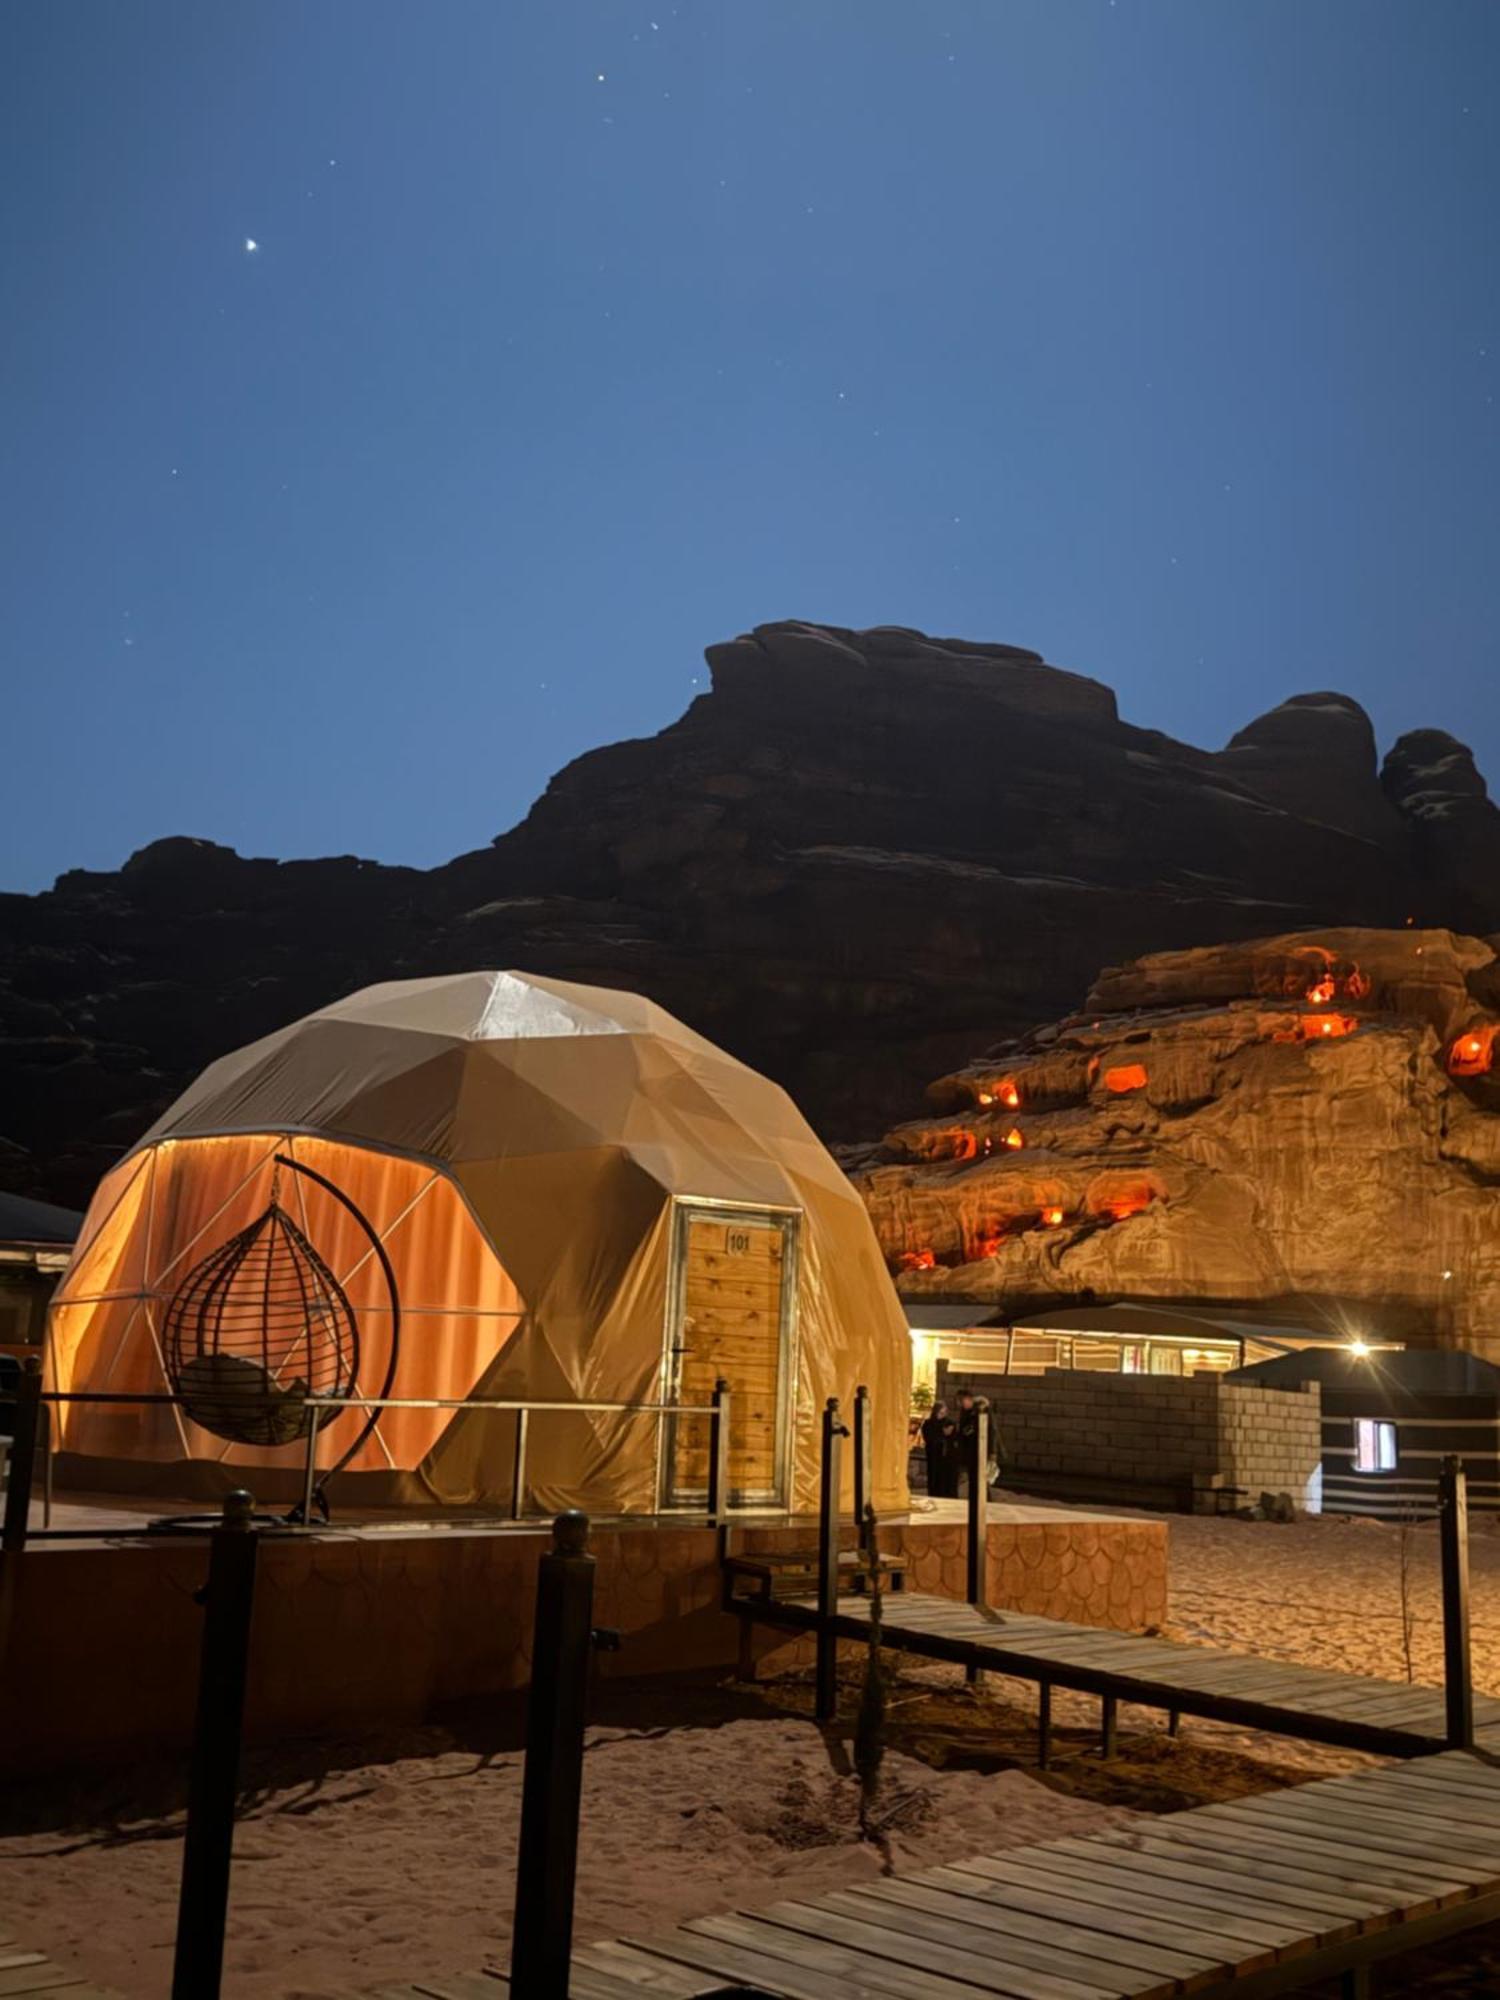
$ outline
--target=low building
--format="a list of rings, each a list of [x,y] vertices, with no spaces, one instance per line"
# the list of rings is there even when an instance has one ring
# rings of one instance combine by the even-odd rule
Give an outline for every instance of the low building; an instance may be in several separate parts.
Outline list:
[[[0,1192],[0,1355],[17,1359],[43,1343],[48,1302],[68,1262],[84,1218],[65,1208]]]
[[[1319,1331],[1302,1326],[1255,1321],[1183,1306],[1127,1303],[1077,1306],[1005,1320],[1000,1312],[975,1303],[904,1300],[913,1342],[913,1379],[936,1390],[939,1361],[955,1374],[1035,1376],[1054,1368],[1168,1376],[1219,1374],[1310,1349],[1347,1349],[1351,1338],[1349,1331]],[[1359,1342],[1360,1350],[1370,1352],[1374,1346]]]
[[[1429,1517],[1437,1511],[1437,1481],[1445,1457],[1458,1455],[1467,1472],[1471,1508],[1500,1511],[1500,1368],[1473,1354],[1451,1350],[1357,1351],[1347,1348],[1280,1355],[1239,1370],[1230,1379],[1247,1385],[1285,1389],[1316,1381],[1321,1390],[1323,1511],[1393,1518]]]

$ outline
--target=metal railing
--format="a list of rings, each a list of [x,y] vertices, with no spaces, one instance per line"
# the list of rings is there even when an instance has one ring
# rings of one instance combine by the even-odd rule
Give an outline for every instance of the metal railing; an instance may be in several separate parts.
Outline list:
[[[509,1398],[307,1397],[303,1406],[311,1412],[384,1409],[509,1412],[516,1416],[508,1509],[502,1515],[465,1511],[459,1517],[467,1526],[497,1520],[512,1524],[548,1515],[528,1516],[525,1505],[526,1473],[531,1417],[536,1414],[611,1415],[626,1419],[651,1418],[661,1427],[669,1420],[701,1421],[709,1426],[704,1504],[662,1505],[663,1433],[659,1428],[656,1473],[657,1506],[630,1513],[627,1518],[704,1518],[717,1527],[733,1512],[729,1481],[729,1433],[732,1403],[731,1385],[720,1379],[708,1403],[642,1403]],[[28,1367],[14,1391],[0,1396],[0,1408],[15,1411],[0,1542],[6,1550],[22,1551],[30,1539],[127,1539],[146,1532],[150,1524],[52,1528],[52,1405],[84,1404],[190,1409],[184,1399],[172,1393],[42,1390],[39,1364]],[[317,1445],[328,1422],[309,1424],[300,1500],[286,1525],[312,1528],[318,1483]],[[28,1524],[38,1456],[43,1462],[44,1526],[39,1531]]]

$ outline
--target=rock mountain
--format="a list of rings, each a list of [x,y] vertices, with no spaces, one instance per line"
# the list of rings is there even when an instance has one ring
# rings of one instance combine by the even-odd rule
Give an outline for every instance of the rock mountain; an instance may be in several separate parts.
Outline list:
[[[1199,1302],[1332,1332],[1461,1345],[1500,1360],[1500,964],[1490,944],[1442,930],[1330,930],[1149,956],[1101,975],[1080,1012],[992,1050],[929,1088],[930,1115],[894,1127],[878,1145],[844,1155],[868,1203],[900,1288],[909,1295],[972,1298],[1013,1313],[1094,1301]]]
[[[443,970],[505,965],[643,990],[790,1088],[828,1135],[867,1133],[909,1103],[922,1081],[998,1032],[1016,1032],[1075,1003],[1099,964],[1158,950],[1329,924],[1500,929],[1500,817],[1465,746],[1436,730],[1402,737],[1380,767],[1369,717],[1345,695],[1301,694],[1244,727],[1223,750],[1208,753],[1122,721],[1108,687],[1005,645],[785,623],[707,649],[713,687],[660,735],[591,751],[557,775],[524,821],[487,848],[427,872],[342,858],[279,864],[188,838],[156,842],[114,872],[70,871],[46,894],[0,896],[0,1187],[80,1203],[103,1168],[207,1060],[365,982]]]

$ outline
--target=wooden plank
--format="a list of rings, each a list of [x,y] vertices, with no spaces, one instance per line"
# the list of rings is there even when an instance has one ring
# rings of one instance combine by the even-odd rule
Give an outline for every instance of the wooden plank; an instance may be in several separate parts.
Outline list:
[[[1107,1937],[1129,1938],[1193,1953],[1226,1970],[1256,1970],[1273,1962],[1274,1954],[1260,1950],[1241,1954],[1206,1927],[1179,1926],[1115,1907],[1107,1907],[1077,1895],[1060,1893],[1049,1879],[1032,1880],[1015,1857],[1024,1850],[1016,1849],[996,1858],[978,1857],[953,1864],[956,1871],[988,1883],[990,1899],[1066,1925],[1096,1931]]]
[[[418,1980],[409,1990],[412,1995],[422,1995],[424,2000],[504,2000],[509,1981],[499,1982],[488,1974],[479,1973]],[[580,1995],[578,2000],[605,2000],[604,1996]]]
[[[643,1993],[668,1995],[673,2000],[695,2000],[697,1996],[723,1983],[717,1976],[696,1971],[649,1954],[621,1941],[598,1940],[574,1951],[573,1961],[620,1978],[638,1998]]]
[[[1120,1987],[1102,1983],[1097,1971],[1085,1977],[1058,1962],[1059,1954],[1051,1948],[1032,1947],[960,1922],[924,1918],[914,1910],[858,1897],[848,1890],[823,1896],[808,1914],[821,1925],[836,1916],[847,1923],[843,1939],[876,1956],[887,1956],[903,1966],[917,1956],[924,1968],[950,1973],[997,1994],[1030,1995],[1032,2000],[1119,2000]],[[911,1948],[914,1935],[924,1941],[918,1953]]]
[[[80,1987],[83,1983],[80,1976],[67,1971],[44,1959],[40,1964],[16,1969],[0,1974],[0,1994],[8,1997],[57,1992]]]
[[[1420,1763],[1413,1763],[1392,1774],[1392,1778],[1403,1782],[1385,1783],[1385,1773],[1378,1774],[1381,1782],[1368,1785],[1368,1795],[1411,1801],[1413,1810],[1426,1811],[1433,1807],[1461,1822],[1472,1821],[1485,1826],[1495,1825],[1500,1817],[1500,1789],[1490,1796],[1463,1786],[1453,1785],[1440,1780],[1428,1780],[1420,1774]]]
[[[1442,1842],[1425,1833],[1415,1838],[1409,1831],[1377,1825],[1373,1814],[1326,1799],[1299,1799],[1294,1791],[1261,1796],[1252,1802],[1203,1808],[1204,1817],[1221,1823],[1232,1821],[1268,1828],[1282,1825],[1324,1841],[1337,1852],[1400,1864],[1441,1865],[1443,1870],[1475,1885],[1491,1880],[1500,1870],[1467,1848],[1460,1833]]]
[[[1080,1838],[1049,1843],[1048,1851],[1086,1858],[1091,1865],[1103,1857],[1110,1868],[1127,1865],[1196,1892],[1214,1908],[1222,1897],[1231,1897],[1261,1908],[1284,1911],[1338,1938],[1359,1933],[1371,1918],[1384,1914],[1388,1904],[1377,1899],[1358,1899],[1307,1886],[1305,1877],[1295,1876],[1295,1882],[1269,1881],[1259,1870],[1248,1878],[1244,1865],[1216,1859],[1188,1860],[1186,1849],[1176,1849],[1170,1859],[1151,1849],[1124,1841],[1106,1846],[1102,1840]]]
[[[756,1914],[756,1925],[778,1925],[797,1937],[799,1945],[823,1948],[829,1943],[858,1954],[861,1977],[872,1979],[877,1965],[889,1990],[900,1994],[903,2000],[940,2000],[956,1986],[961,1990],[1003,2000],[1100,2000],[1106,1990],[1096,1985],[1083,1985],[1056,1974],[998,1961],[1000,1955],[982,1957],[952,1945],[924,1942],[920,1964],[914,1964],[909,1932],[905,1937],[885,1924],[839,1913],[832,1895],[811,1906],[785,1901]]]
[[[1320,1919],[1312,1910],[1294,1911],[1261,1903],[1244,1894],[1207,1890],[1159,1870],[1110,1862],[1096,1852],[1084,1857],[1060,1851],[1050,1845],[1029,1851],[1061,1880],[1075,1879],[1130,1898],[1131,1908],[1160,1909],[1165,1916],[1179,1915],[1192,1924],[1207,1922],[1204,1912],[1217,1916],[1225,1934],[1275,1948],[1282,1956],[1336,1931],[1344,1935],[1358,1934],[1354,1923]]]
[[[716,1927],[711,1934],[682,1931],[640,1943],[675,1961],[717,1973],[722,1984],[738,1981],[763,1987],[790,2000],[883,2000],[892,1993],[900,2000],[907,1992],[889,1965],[831,1945],[821,1947],[773,1925],[757,1926],[745,1918],[699,1919]],[[942,1994],[925,1990],[919,2000],[991,2000],[981,1988],[945,1981]],[[756,1940],[752,1946],[737,1941],[741,1930]]]
[[[1405,1917],[1429,1914],[1470,1898],[1472,1886],[1430,1870],[1368,1862],[1352,1864],[1322,1841],[1309,1840],[1284,1828],[1256,1830],[1236,1824],[1207,1825],[1196,1819],[1190,1828],[1171,1824],[1175,1816],[1166,1816],[1159,1823],[1163,1852],[1180,1849],[1195,1856],[1205,1852],[1231,1856],[1248,1868],[1294,1863],[1301,1877],[1356,1896],[1367,1890],[1389,1895],[1391,1905]]]
[[[1113,1980],[1113,1991],[1147,2000],[1175,1994],[1204,1971],[1204,1963],[1183,1954],[1166,1953],[1125,1940],[1112,1944],[1091,1934],[1060,1934],[1055,1926],[1026,1913],[1006,1909],[958,1889],[944,1888],[926,1874],[919,1878],[892,1877],[842,1892],[863,1902],[897,1904],[908,1921],[921,1911],[946,1927],[944,1934],[957,1941],[973,1933],[988,1937],[991,1943],[973,1948],[990,1949],[998,1938],[1011,1953],[1022,1945],[1043,1954],[1045,1963],[1086,1983],[1096,1979]]]
[[[1492,1814],[1487,1818],[1477,1804],[1466,1813],[1456,1813],[1437,1792],[1418,1793],[1415,1789],[1367,1786],[1363,1789],[1353,1809],[1382,1825],[1408,1830],[1414,1843],[1425,1847],[1428,1837],[1451,1836],[1473,1844],[1476,1852],[1497,1857],[1496,1876],[1500,1879],[1500,1823]]]

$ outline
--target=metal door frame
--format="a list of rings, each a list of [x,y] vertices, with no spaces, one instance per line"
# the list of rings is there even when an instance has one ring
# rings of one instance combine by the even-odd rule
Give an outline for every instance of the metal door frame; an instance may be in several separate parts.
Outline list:
[[[773,1480],[771,1489],[750,1493],[731,1491],[730,1505],[749,1511],[785,1511],[791,1476],[791,1417],[795,1409],[800,1350],[797,1321],[801,1228],[805,1212],[799,1208],[692,1196],[673,1196],[659,1397],[662,1404],[680,1402],[681,1336],[685,1310],[689,1230],[694,1221],[738,1223],[782,1228],[783,1246]],[[673,1417],[658,1427],[657,1495],[660,1512],[698,1512],[706,1502],[707,1490],[683,1492],[673,1485],[677,1424],[684,1419]]]

